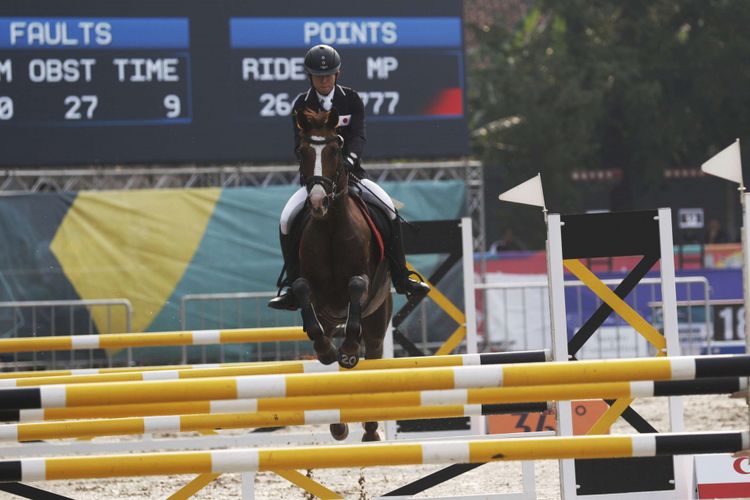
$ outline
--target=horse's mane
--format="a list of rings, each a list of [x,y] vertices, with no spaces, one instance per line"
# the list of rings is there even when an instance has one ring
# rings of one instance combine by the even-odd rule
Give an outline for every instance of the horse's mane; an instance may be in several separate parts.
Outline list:
[[[307,118],[310,129],[321,128],[326,128],[326,123],[328,119],[330,112],[321,110],[322,111],[316,111],[307,107],[303,112],[304,116]]]

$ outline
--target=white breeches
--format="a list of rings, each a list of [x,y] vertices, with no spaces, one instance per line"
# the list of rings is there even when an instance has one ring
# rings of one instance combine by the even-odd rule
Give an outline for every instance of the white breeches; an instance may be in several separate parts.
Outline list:
[[[377,203],[377,199],[391,210],[387,210],[390,221],[396,218],[396,214],[395,206],[389,195],[378,185],[370,179],[362,179],[360,182],[363,186],[350,186],[350,189],[357,189],[364,200]],[[305,187],[300,187],[290,198],[287,202],[282,211],[280,219],[280,228],[283,235],[289,234],[290,226],[293,221],[304,206],[307,196],[307,191]]]

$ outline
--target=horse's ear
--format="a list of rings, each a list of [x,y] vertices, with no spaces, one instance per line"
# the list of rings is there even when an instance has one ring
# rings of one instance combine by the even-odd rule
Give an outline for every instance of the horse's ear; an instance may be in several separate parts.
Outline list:
[[[294,111],[295,121],[298,128],[299,129],[304,130],[306,129],[308,125],[308,121],[306,116],[304,112]]]
[[[336,109],[331,109],[328,116],[326,124],[327,128],[333,129],[337,129],[339,120],[339,115]]]

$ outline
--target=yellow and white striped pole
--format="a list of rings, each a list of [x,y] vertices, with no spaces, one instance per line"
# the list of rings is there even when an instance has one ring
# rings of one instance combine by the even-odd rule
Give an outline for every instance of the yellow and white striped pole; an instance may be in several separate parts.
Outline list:
[[[732,432],[606,436],[548,437],[515,439],[460,440],[413,443],[373,443],[357,445],[222,450],[194,452],[134,454],[85,457],[28,458],[17,460],[0,461],[0,482],[59,480],[131,476],[219,473],[316,468],[341,468],[448,463],[483,463],[493,461],[526,460],[572,458],[580,459],[716,453],[730,453],[749,448],[750,437],[747,432]]]
[[[170,346],[187,345],[207,345],[231,343],[253,343],[283,341],[305,341],[309,339],[300,327],[277,327],[271,328],[181,331],[163,332],[60,336],[17,338],[0,338],[0,353],[68,350],[91,349],[116,349],[132,347]]]
[[[209,409],[198,414],[168,416],[169,404],[159,410],[157,404],[152,406],[159,416],[58,422],[28,423],[0,425],[0,441],[18,441],[164,432],[182,432],[223,428],[247,428],[336,423],[345,422],[458,417],[501,413],[500,403],[512,403],[575,399],[665,396],[719,390],[729,394],[748,387],[746,379],[734,379],[722,384],[702,388],[693,381],[631,382],[525,387],[466,389],[370,394],[364,401],[360,395],[342,395],[187,403],[171,403],[185,410],[187,405]]]
[[[574,363],[561,362],[457,367],[354,371],[333,373],[270,375],[178,380],[42,386],[33,388],[0,389],[0,410],[129,404],[217,399],[247,399],[251,398],[388,392],[508,386],[506,387],[626,381],[631,380],[688,380],[696,378],[750,375],[750,356],[715,356],[581,361]]]
[[[0,380],[9,379],[36,378],[134,373],[161,371],[177,371],[256,366],[259,370],[257,374],[268,373],[311,373],[316,371],[311,365],[325,366],[314,360],[292,361],[217,363],[190,365],[168,365],[121,367],[90,369],[53,370],[6,372],[0,373]],[[548,361],[550,357],[550,350],[530,350],[495,353],[487,353],[459,355],[397,358],[396,363],[385,366],[379,363],[384,360],[362,360],[352,370],[442,366],[465,366],[489,364],[499,364]],[[317,371],[337,371],[334,365]],[[94,382],[94,379],[81,380],[68,383],[83,383]]]
[[[292,411],[359,408],[364,407],[396,407],[450,405],[484,405],[545,402],[558,400],[611,399],[698,394],[729,394],[748,389],[747,378],[729,378],[700,381],[648,381],[534,386],[391,392],[369,394],[364,400],[360,394],[339,394],[333,395],[227,400],[92,406],[20,410],[14,418],[6,413],[7,420],[25,423],[42,421],[101,418],[118,418],[140,416]]]
[[[443,418],[483,415],[483,405],[440,405],[430,406],[344,408],[338,409],[298,411],[210,414],[141,417],[13,424],[0,425],[0,441],[13,442],[24,442],[42,440],[72,438],[89,438],[105,436],[134,435],[158,432],[186,432],[219,429],[259,428],[371,421]],[[491,411],[490,407],[484,407],[485,411]]]
[[[43,377],[9,378],[0,380],[0,388],[13,387],[29,387],[47,385],[159,380],[169,380],[271,374],[313,373],[329,373],[348,370],[336,364],[324,365],[317,360],[297,361],[219,365],[200,365],[168,370],[116,372],[110,373],[84,373]],[[496,353],[411,357],[385,359],[363,360],[351,370],[396,369],[457,366],[476,366],[488,364],[510,363],[517,359],[535,358],[540,362],[546,360],[546,353],[542,351],[521,351],[516,353]]]

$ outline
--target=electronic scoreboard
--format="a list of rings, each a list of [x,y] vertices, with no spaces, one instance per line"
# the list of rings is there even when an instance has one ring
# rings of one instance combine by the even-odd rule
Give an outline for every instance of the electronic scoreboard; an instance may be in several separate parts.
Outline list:
[[[384,1],[369,3],[334,1],[321,2],[268,2],[217,0],[80,0],[71,2],[27,0],[0,3],[0,166],[109,165],[131,163],[206,163],[293,161],[291,107],[296,96],[310,87],[303,65],[304,54],[313,44],[326,43],[336,47],[343,59],[340,83],[358,90],[366,107],[368,140],[365,158],[425,158],[462,156],[467,153],[461,2],[457,0]]]

